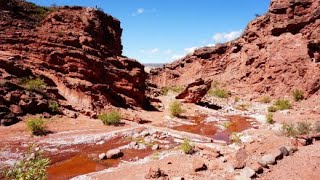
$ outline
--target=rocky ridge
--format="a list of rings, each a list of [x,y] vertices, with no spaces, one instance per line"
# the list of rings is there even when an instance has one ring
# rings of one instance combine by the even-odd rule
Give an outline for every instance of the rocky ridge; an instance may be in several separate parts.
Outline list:
[[[65,107],[83,112],[90,115],[95,111],[99,111],[109,106],[124,107],[136,107],[145,108],[149,105],[145,93],[145,84],[146,74],[144,70],[144,66],[135,60],[122,56],[121,33],[120,21],[101,11],[93,8],[73,7],[55,7],[45,8],[20,0],[6,0],[1,2],[0,33],[0,78],[1,82],[0,91],[0,105],[10,114],[2,114],[1,118],[11,114],[7,108],[13,105],[21,106],[22,94],[28,94],[26,99],[36,96],[45,103],[44,107],[48,107],[48,100],[53,100]],[[34,79],[39,78],[43,80],[46,86],[42,92],[33,91],[29,92],[19,82],[27,78]],[[39,109],[39,102],[35,102],[23,114]],[[5,96],[13,96],[17,98],[6,99]]]
[[[288,1],[272,0],[269,10],[266,14],[261,16],[250,22],[241,36],[236,40],[223,44],[219,44],[213,47],[206,47],[198,49],[192,54],[190,54],[185,57],[162,68],[158,68],[151,71],[150,81],[160,86],[185,85],[190,83],[199,78],[222,82],[234,89],[241,89],[241,92],[245,94],[254,92],[261,93],[266,93],[276,96],[282,96],[288,94],[294,89],[300,89],[304,91],[307,98],[315,94],[319,95],[320,83],[320,0],[292,0]]]

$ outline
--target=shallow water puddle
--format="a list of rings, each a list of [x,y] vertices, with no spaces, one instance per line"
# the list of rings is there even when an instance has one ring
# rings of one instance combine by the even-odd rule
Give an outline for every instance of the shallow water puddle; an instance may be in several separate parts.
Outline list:
[[[47,169],[48,175],[48,180],[62,180],[69,179],[76,176],[98,171],[106,169],[112,167],[118,166],[121,161],[129,161],[133,159],[139,159],[143,158],[152,154],[152,151],[150,147],[146,149],[141,150],[129,149],[123,149],[122,151],[124,154],[122,158],[116,159],[109,159],[101,161],[97,160],[98,154],[102,153],[107,151],[130,143],[129,139],[121,138],[117,138],[109,141],[101,145],[92,144],[88,144],[82,147],[77,147],[79,152],[71,157],[63,157],[65,158],[58,157],[58,160],[51,156],[52,162],[56,162]]]
[[[251,124],[248,120],[249,118],[238,116],[227,116],[222,118],[224,118],[230,122],[226,129],[220,132],[218,126],[217,122],[205,122],[205,119],[209,116],[207,115],[198,115],[200,116],[196,116],[188,117],[193,120],[194,124],[192,125],[186,124],[173,127],[171,128],[179,131],[183,131],[192,133],[202,135],[209,137],[213,137],[213,139],[226,141],[229,142],[229,137],[231,133],[236,132],[241,132],[249,128],[251,128]]]

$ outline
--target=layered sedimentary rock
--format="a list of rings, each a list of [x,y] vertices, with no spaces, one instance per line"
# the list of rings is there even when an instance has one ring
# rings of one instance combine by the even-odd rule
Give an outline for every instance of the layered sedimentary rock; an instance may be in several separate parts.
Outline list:
[[[200,102],[202,98],[206,95],[211,86],[212,81],[208,80],[209,81],[205,81],[200,78],[201,79],[198,79],[194,82],[189,84],[180,94],[176,96],[176,99],[182,99],[187,103],[196,103]]]
[[[23,78],[40,79],[44,80],[46,86],[42,92],[45,100],[55,100],[64,105],[85,112],[102,109],[107,106],[130,107],[146,107],[148,103],[145,96],[145,84],[146,74],[144,70],[144,66],[135,60],[122,56],[121,36],[122,32],[119,21],[99,10],[91,8],[75,7],[64,7],[44,8],[19,0],[6,0],[0,2],[0,79],[3,83],[0,87],[0,105],[8,107],[12,105],[19,105],[20,98],[15,101],[7,101],[1,98],[18,90],[22,94],[30,93],[35,95],[41,92],[29,92],[19,83]],[[11,83],[9,88],[7,82]]]
[[[305,96],[310,96],[314,94],[319,94],[320,84],[320,0],[272,0],[269,10],[266,14],[261,16],[250,22],[241,37],[233,41],[211,47],[206,47],[198,49],[192,54],[188,55],[182,59],[173,63],[151,71],[150,80],[159,86],[184,85],[191,83],[198,78],[209,79],[223,83],[242,92],[249,93],[253,92],[266,93],[277,96],[282,96],[288,94],[294,89],[300,89],[305,91]]]

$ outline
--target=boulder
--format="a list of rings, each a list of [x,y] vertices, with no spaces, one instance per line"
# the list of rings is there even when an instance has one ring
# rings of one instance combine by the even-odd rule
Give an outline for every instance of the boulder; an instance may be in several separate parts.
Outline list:
[[[103,160],[106,159],[106,153],[102,153],[98,155],[99,160]]]
[[[108,151],[106,154],[106,158],[109,159],[116,159],[122,157],[124,155],[122,151],[121,153],[121,149],[116,148],[118,149],[113,149]]]
[[[194,172],[204,171],[208,169],[207,165],[200,160],[194,160],[193,163],[193,168]]]
[[[262,156],[260,160],[259,159],[259,164],[261,164],[261,166],[266,167],[269,165],[274,165],[276,162],[276,158],[275,156],[271,154],[267,154],[267,155]]]
[[[198,79],[194,82],[189,84],[180,94],[176,96],[176,99],[184,99],[184,102],[189,103],[196,103],[200,102],[203,97],[207,94],[207,92],[211,87],[211,85],[212,81],[208,80],[209,81],[204,81],[202,78]]]
[[[248,167],[246,167],[240,171],[240,177],[246,178],[250,178],[254,176],[255,175],[255,171],[252,169]]]
[[[282,152],[283,156],[288,156],[289,154],[289,152],[285,146],[283,146],[278,149]]]

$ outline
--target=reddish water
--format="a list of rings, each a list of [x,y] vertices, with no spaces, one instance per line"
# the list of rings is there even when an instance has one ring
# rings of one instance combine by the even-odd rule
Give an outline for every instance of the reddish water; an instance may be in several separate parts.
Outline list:
[[[217,127],[215,122],[210,122],[208,123],[203,121],[206,119],[207,115],[200,115],[198,116],[188,117],[193,120],[195,124],[191,125],[184,125],[173,127],[173,129],[181,131],[189,132],[206,136],[211,137],[212,137],[217,140],[221,140],[229,142],[229,137],[232,132],[240,132],[247,129],[251,127],[251,124],[246,120],[249,118],[238,116],[231,116],[223,117],[227,119],[231,122],[231,123],[226,130],[225,130],[221,132],[216,132],[218,131],[218,127]]]
[[[212,123],[205,123],[204,121],[207,116],[208,115],[200,115],[198,116],[188,117],[193,120],[195,124],[193,125],[187,125],[187,124],[179,126],[173,127],[173,129],[181,131],[190,132],[190,133],[199,134],[207,136],[211,136],[215,134],[217,132],[218,128]]]
[[[102,161],[95,160],[99,154],[107,151],[124,145],[129,143],[130,141],[126,139],[122,138],[118,138],[111,140],[106,143],[102,145],[88,145],[76,147],[81,151],[71,156],[57,157],[57,159],[54,157],[51,158],[54,164],[50,166],[47,170],[48,174],[48,180],[62,180],[69,179],[76,176],[92,172],[98,171],[112,167],[116,167],[122,160],[127,161],[131,159],[137,158],[143,158],[152,154],[152,150],[150,148],[143,150],[127,149],[123,150],[124,156],[118,159],[110,159]]]

